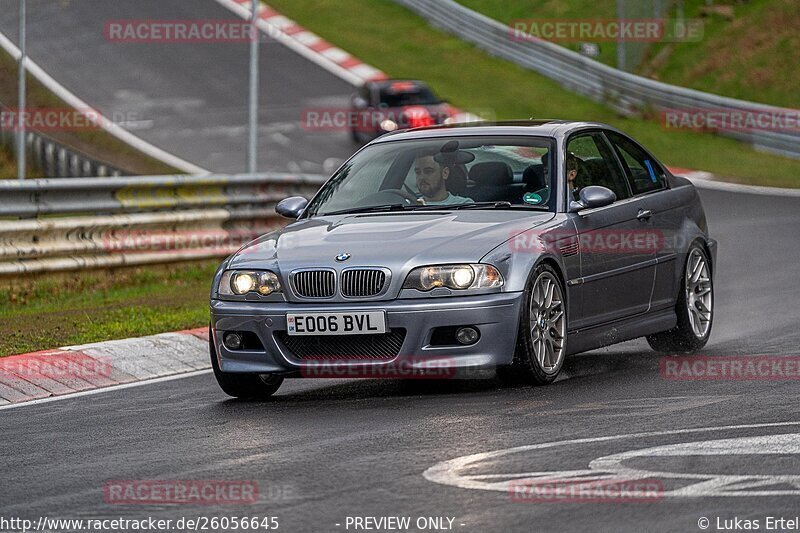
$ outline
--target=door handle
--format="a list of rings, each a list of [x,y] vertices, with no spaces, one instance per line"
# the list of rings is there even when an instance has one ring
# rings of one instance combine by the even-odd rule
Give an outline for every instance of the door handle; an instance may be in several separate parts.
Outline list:
[[[652,213],[653,214],[651,210],[642,210],[640,209],[638,213],[636,218],[639,220],[648,220],[652,217]]]

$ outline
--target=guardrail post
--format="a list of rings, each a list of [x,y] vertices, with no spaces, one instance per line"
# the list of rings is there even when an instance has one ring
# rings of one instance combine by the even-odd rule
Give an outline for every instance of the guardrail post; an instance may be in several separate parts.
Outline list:
[[[18,67],[18,148],[17,155],[18,179],[23,180],[26,176],[26,157],[25,126],[24,119],[26,104],[26,67],[25,63],[26,57],[26,0],[20,0],[19,5],[19,43],[20,55]]]
[[[59,146],[58,150],[57,169],[57,173],[56,177],[68,177],[68,168],[67,153],[65,148]]]

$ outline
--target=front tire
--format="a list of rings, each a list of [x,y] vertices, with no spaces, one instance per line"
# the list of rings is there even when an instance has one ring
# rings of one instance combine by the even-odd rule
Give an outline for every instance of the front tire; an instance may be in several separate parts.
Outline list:
[[[523,296],[523,308],[521,312],[517,344],[512,365],[499,373],[507,381],[543,385],[553,382],[560,372],[566,353],[567,324],[565,291],[559,275],[553,268],[545,263],[536,268],[531,276]]]
[[[283,377],[270,374],[250,374],[228,373],[222,372],[218,364],[216,349],[213,338],[213,332],[209,331],[209,340],[211,364],[216,379],[221,389],[228,395],[236,398],[249,399],[265,399],[273,395],[280,387],[283,382]]]
[[[712,268],[706,252],[699,244],[693,244],[688,251],[682,279],[681,287],[676,305],[677,326],[668,331],[647,336],[648,343],[656,351],[672,353],[684,353],[696,351],[704,347],[710,336],[713,319],[713,289]]]

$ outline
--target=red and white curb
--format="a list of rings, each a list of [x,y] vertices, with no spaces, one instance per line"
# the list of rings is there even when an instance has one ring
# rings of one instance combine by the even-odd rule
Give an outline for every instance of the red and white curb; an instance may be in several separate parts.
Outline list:
[[[734,183],[725,181],[721,181],[713,174],[709,172],[669,167],[671,172],[676,175],[685,177],[691,181],[698,188],[717,190],[738,193],[772,196],[800,197],[800,189],[781,188],[775,187],[747,185]]]
[[[335,46],[269,7],[261,4],[259,8],[257,24],[258,28],[269,36],[321,67],[355,86],[361,85],[366,82],[387,79],[387,75],[379,70],[361,61],[345,51]],[[251,0],[215,0],[220,4],[246,20],[251,19]]]
[[[0,358],[0,407],[88,391],[158,379],[210,369],[208,342],[208,327],[190,330],[129,339],[109,341],[37,352]]]

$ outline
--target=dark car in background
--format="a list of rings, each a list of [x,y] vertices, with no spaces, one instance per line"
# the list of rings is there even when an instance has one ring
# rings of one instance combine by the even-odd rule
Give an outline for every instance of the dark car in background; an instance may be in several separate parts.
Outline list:
[[[430,126],[451,123],[457,111],[436,95],[424,82],[413,80],[383,80],[365,83],[350,99],[354,118],[352,123],[351,134],[354,141],[363,144],[385,133],[403,129]]]

